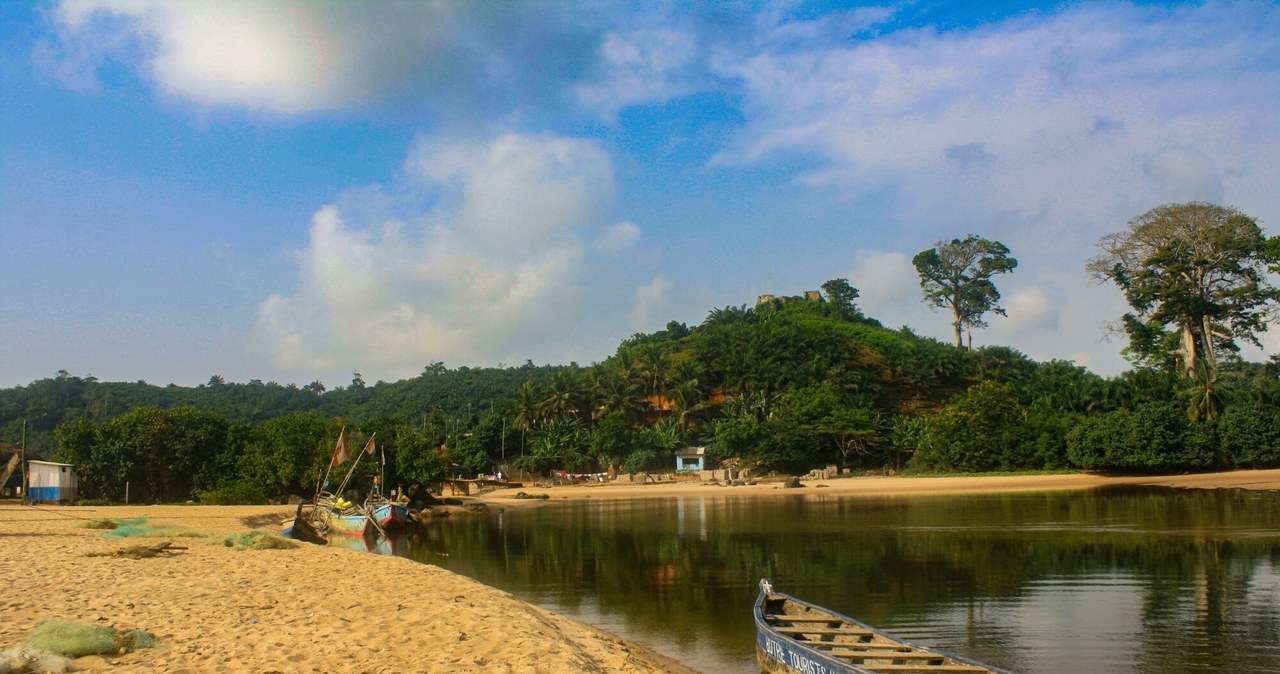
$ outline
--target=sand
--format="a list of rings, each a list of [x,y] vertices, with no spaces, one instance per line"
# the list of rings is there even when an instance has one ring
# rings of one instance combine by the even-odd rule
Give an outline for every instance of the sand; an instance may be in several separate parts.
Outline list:
[[[523,602],[506,593],[430,565],[342,549],[305,545],[289,550],[235,550],[208,542],[253,527],[275,528],[292,510],[284,507],[151,506],[96,507],[21,506],[10,500],[0,506],[0,648],[20,643],[44,619],[64,619],[125,629],[142,628],[156,635],[163,645],[158,649],[83,658],[75,663],[82,672],[687,672],[694,671],[651,650]],[[933,478],[856,478],[806,482],[803,489],[783,489],[776,482],[728,488],[690,483],[510,489],[491,492],[478,499],[496,507],[530,507],[562,499],[614,499],[733,494],[766,498],[786,494],[903,495],[1096,488],[1120,484],[1207,488],[1280,489],[1280,469],[1148,478],[1111,478],[1087,475]],[[188,528],[204,535],[198,538],[108,539],[77,524],[101,517],[146,517],[150,523]],[[114,552],[127,545],[165,540],[186,548],[173,555],[142,559],[90,555]],[[549,501],[514,499],[517,492],[549,494]]]
[[[188,549],[171,556],[141,559],[85,555],[111,552],[137,542],[154,543],[161,539],[101,539],[98,532],[75,526],[86,519],[147,516],[149,523],[189,527],[212,535],[247,530],[247,523],[279,522],[293,509],[278,507],[154,506],[144,507],[26,507],[5,503],[0,510],[0,646],[18,645],[44,619],[64,619],[125,629],[143,628],[162,641],[159,649],[77,660],[79,670],[102,672],[693,672],[676,662],[590,626],[551,613],[451,572],[405,559],[311,545],[289,550],[237,550],[207,544],[208,538],[164,538]]]
[[[565,499],[599,499],[664,498],[701,495],[790,496],[798,493],[852,496],[920,495],[1065,490],[1079,490],[1128,485],[1161,486],[1188,488],[1237,488],[1267,490],[1280,490],[1280,469],[1162,476],[1114,477],[1082,473],[1041,475],[933,477],[854,477],[825,480],[805,480],[800,489],[784,489],[779,480],[763,480],[753,485],[728,486],[721,484],[684,481],[642,484],[619,482],[604,484],[588,484],[547,488],[526,487],[495,490],[480,496],[478,500],[506,507],[529,507]],[[534,496],[547,495],[547,500],[515,498],[521,492]]]

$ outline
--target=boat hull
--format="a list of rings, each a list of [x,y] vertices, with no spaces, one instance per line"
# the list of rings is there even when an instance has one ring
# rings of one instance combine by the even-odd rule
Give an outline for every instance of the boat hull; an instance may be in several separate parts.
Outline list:
[[[376,521],[383,531],[399,531],[407,528],[409,519],[407,506],[394,502],[380,502],[370,506],[372,518]]]
[[[910,673],[943,672],[967,672],[993,674],[1011,674],[1004,670],[936,649],[924,647],[894,636],[841,614],[772,590],[768,581],[761,581],[761,591],[752,610],[757,630],[756,654],[761,668],[769,674],[874,674],[887,671]]]
[[[281,537],[324,545],[326,540],[315,528],[311,522],[311,512],[304,513],[303,504],[299,504],[294,516],[282,522]]]
[[[327,530],[332,533],[350,536],[364,536],[373,532],[374,528],[369,516],[362,512],[339,512],[331,510],[326,512]]]

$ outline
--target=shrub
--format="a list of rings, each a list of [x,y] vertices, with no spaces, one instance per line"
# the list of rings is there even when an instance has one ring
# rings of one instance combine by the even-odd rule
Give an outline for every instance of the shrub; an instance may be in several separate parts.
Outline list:
[[[1275,407],[1258,401],[1248,401],[1235,404],[1227,408],[1218,423],[1218,433],[1223,461],[1227,466],[1266,467],[1280,465],[1280,425]]]
[[[208,505],[262,505],[268,503],[268,499],[257,485],[243,481],[239,481],[219,486],[211,490],[200,492],[198,496],[200,503]]]

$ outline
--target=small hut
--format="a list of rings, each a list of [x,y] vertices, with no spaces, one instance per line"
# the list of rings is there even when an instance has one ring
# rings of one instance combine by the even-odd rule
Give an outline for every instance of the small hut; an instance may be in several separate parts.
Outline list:
[[[30,500],[40,502],[67,502],[77,498],[77,479],[70,464],[59,463],[44,461],[27,461]]]
[[[675,451],[676,463],[676,470],[681,472],[688,471],[700,471],[704,469],[705,459],[705,447],[688,447]]]
[[[21,495],[22,487],[22,449],[18,446],[0,441],[0,497],[16,497]],[[40,460],[44,458],[33,451],[27,451],[27,460]]]

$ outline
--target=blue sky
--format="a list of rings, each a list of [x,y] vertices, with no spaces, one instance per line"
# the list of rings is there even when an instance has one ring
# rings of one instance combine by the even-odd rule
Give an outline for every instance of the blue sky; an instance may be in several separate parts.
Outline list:
[[[993,317],[974,344],[1009,344],[1038,359],[1066,358],[1108,375],[1122,371],[1121,339],[1106,340],[1105,325],[1126,311],[1118,290],[1090,284],[1083,267],[1100,237],[1162,202],[1204,200],[1238,207],[1275,235],[1280,211],[1280,10],[1276,3],[753,3],[171,2],[167,0],[67,0],[47,3],[0,3],[0,316],[0,386],[20,385],[62,370],[103,379],[195,385],[211,377],[345,385],[356,370],[369,382],[413,376],[435,360],[450,366],[597,361],[633,332],[659,330],[669,319],[698,324],[714,306],[749,304],[761,293],[796,294],[842,276],[861,289],[863,310],[889,324],[948,340],[948,318],[923,306],[910,257],[938,241],[976,233],[1008,244],[1021,266],[999,282],[1009,317]],[[1263,352],[1280,352],[1279,330]]]

